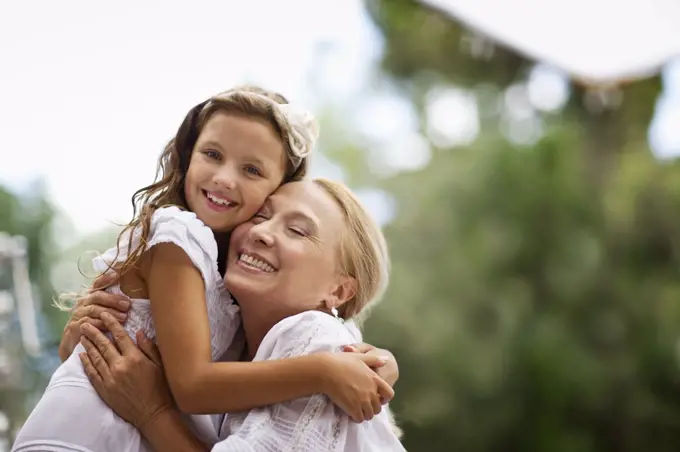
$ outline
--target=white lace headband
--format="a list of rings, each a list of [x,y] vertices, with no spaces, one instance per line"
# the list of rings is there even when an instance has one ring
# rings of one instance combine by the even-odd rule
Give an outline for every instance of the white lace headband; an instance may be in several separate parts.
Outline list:
[[[292,155],[290,156],[291,162],[296,169],[300,166],[301,162],[311,153],[319,136],[319,127],[318,123],[312,114],[306,110],[291,104],[281,104],[266,96],[256,92],[239,90],[225,92],[218,95],[214,98],[227,97],[236,94],[261,98],[273,106],[274,110],[279,112],[286,124],[279,124],[289,131],[289,139]]]

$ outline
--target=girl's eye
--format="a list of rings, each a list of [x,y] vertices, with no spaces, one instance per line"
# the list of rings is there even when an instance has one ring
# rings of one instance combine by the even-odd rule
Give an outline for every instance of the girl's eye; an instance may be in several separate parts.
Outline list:
[[[260,222],[265,221],[269,218],[262,212],[258,212],[253,216],[253,220]]]
[[[257,176],[262,176],[262,174],[260,170],[256,167],[251,165],[247,165],[249,166],[246,166],[245,171],[252,175]]]
[[[204,153],[206,156],[212,159],[219,160],[221,156],[220,155],[217,151],[213,150],[206,150]]]

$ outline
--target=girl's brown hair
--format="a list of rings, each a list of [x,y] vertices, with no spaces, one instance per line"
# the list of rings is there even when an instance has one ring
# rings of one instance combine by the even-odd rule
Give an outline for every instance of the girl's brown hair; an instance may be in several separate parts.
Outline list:
[[[299,163],[291,146],[292,134],[292,126],[274,104],[288,104],[287,99],[280,94],[253,86],[242,86],[223,92],[195,106],[189,111],[174,137],[165,147],[159,159],[155,183],[135,191],[131,200],[133,207],[133,219],[121,232],[118,238],[117,245],[120,250],[120,241],[124,236],[128,235],[128,255],[118,270],[121,275],[136,263],[146,249],[146,239],[150,231],[151,220],[155,211],[164,206],[175,205],[188,210],[184,192],[184,184],[194,146],[203,128],[211,116],[218,111],[234,112],[264,120],[271,125],[281,139],[288,157],[286,170],[282,183],[301,180],[306,175],[308,163],[306,156]],[[132,250],[132,231],[137,228],[141,228],[141,239],[139,245]]]
[[[116,271],[121,275],[135,265],[146,249],[146,239],[150,233],[151,220],[156,210],[162,207],[173,205],[188,210],[184,192],[184,184],[194,146],[203,128],[212,115],[219,111],[232,112],[264,120],[271,126],[280,137],[287,155],[287,166],[282,183],[303,180],[308,168],[308,157],[298,157],[294,149],[297,137],[291,124],[288,119],[275,104],[288,104],[288,100],[281,94],[249,85],[234,88],[214,96],[192,108],[185,117],[176,134],[165,147],[158,161],[155,182],[136,191],[132,196],[133,218],[123,229],[117,239],[117,248],[120,253],[122,239],[127,241],[128,254],[122,264],[116,266]],[[133,233],[138,227],[141,231],[139,244],[133,248]],[[59,308],[68,309],[67,305],[57,299],[56,304]]]

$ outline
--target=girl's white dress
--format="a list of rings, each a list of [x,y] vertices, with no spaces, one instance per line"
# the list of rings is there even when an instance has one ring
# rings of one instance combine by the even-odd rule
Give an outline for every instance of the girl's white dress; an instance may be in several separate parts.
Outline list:
[[[22,428],[12,448],[12,452],[45,451],[112,452],[133,452],[151,450],[136,429],[113,412],[99,397],[89,382],[78,356],[85,349],[79,344],[69,358],[55,371],[43,396]],[[205,296],[210,324],[212,356],[216,361],[226,352],[240,326],[239,310],[226,290],[217,266],[217,247],[212,231],[192,213],[173,207],[165,207],[155,212],[152,218],[148,244],[149,248],[161,243],[172,243],[184,250],[203,276],[206,291]],[[151,339],[156,340],[149,299],[133,299],[125,329],[134,341],[136,332],[141,329]],[[215,429],[210,416],[192,416],[190,423],[198,436],[210,444],[217,441]],[[93,261],[97,271],[105,271],[116,258],[116,248],[112,248]],[[122,238],[117,261],[122,262],[127,256],[127,238]],[[133,247],[139,243],[140,234],[138,229],[133,234]],[[108,290],[115,293],[121,293],[119,286],[114,286]]]

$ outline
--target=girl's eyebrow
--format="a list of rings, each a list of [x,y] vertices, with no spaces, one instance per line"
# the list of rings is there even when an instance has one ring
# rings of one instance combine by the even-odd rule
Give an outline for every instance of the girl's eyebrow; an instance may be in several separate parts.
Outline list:
[[[204,142],[196,142],[202,147],[214,147],[218,149],[219,150],[223,150],[222,146],[217,142],[213,140],[208,140]]]

